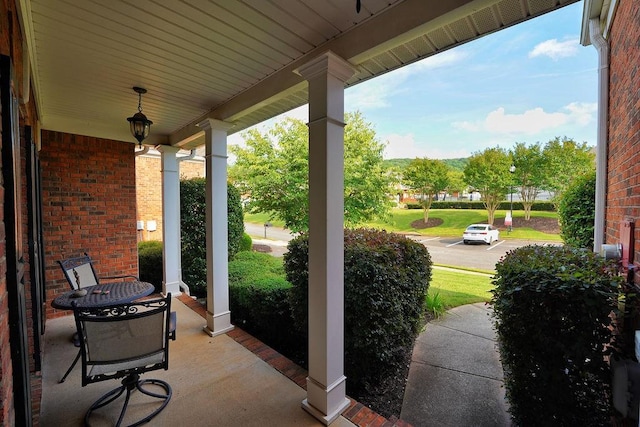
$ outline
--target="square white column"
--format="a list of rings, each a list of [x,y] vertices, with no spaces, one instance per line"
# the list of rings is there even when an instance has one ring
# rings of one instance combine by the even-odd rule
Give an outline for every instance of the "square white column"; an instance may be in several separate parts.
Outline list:
[[[307,379],[307,397],[302,404],[304,409],[325,424],[330,424],[348,407],[349,401],[346,397],[346,386],[344,372],[344,167],[344,82],[356,72],[351,65],[331,52],[327,52],[296,71],[309,82],[309,299],[309,375]]]
[[[163,294],[171,293],[174,297],[181,293],[180,286],[182,282],[181,269],[180,204],[179,167],[176,155],[180,149],[172,146],[158,146],[158,150],[161,154],[162,197],[163,239]]]
[[[227,186],[227,131],[234,125],[219,120],[207,119],[198,125],[205,131],[206,163],[206,252],[207,278],[207,304],[205,332],[212,336],[218,335],[233,329],[230,318],[229,303],[228,270],[228,239]]]

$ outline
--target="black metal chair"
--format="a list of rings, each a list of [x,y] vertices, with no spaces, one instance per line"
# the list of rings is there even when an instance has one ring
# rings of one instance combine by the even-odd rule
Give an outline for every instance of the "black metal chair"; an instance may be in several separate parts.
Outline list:
[[[86,252],[83,256],[70,258],[58,261],[71,288],[75,290],[82,288],[99,284],[101,280],[129,279],[139,280],[138,277],[132,275],[112,276],[108,276],[98,277],[94,268],[92,259]]]
[[[164,298],[141,301],[101,308],[74,308],[76,327],[80,338],[82,358],[82,386],[101,381],[123,378],[120,386],[107,393],[94,402],[86,413],[84,420],[87,426],[93,412],[112,403],[124,394],[124,402],[115,426],[120,426],[124,419],[132,393],[136,390],[147,396],[159,399],[158,406],[152,413],[128,425],[135,426],[148,422],[165,408],[172,396],[172,389],[167,382],[157,379],[140,380],[140,375],[153,370],[168,369],[171,294]]]

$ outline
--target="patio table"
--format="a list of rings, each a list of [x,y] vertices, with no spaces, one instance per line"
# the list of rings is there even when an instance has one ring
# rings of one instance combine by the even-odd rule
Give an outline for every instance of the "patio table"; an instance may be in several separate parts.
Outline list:
[[[74,303],[79,307],[90,308],[107,307],[130,302],[149,295],[154,292],[154,285],[148,282],[134,281],[120,281],[100,284],[66,292],[56,297],[51,303],[52,307],[59,309],[71,310]],[[72,363],[59,382],[63,383],[81,356],[81,348]],[[86,295],[78,295],[78,291],[83,291],[86,290]]]
[[[76,290],[70,290],[56,297],[51,303],[52,307],[59,309],[64,309],[69,310],[73,308],[74,301],[78,307],[93,308],[114,305],[131,302],[135,300],[149,295],[154,292],[154,285],[148,282],[136,281],[120,281],[100,284],[80,289],[88,291],[85,296],[76,296]]]

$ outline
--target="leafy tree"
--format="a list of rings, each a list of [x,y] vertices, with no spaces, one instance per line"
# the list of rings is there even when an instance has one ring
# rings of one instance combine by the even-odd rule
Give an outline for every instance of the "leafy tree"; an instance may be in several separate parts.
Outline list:
[[[415,158],[407,167],[404,172],[404,183],[415,192],[421,195],[421,202],[423,209],[424,219],[425,225],[428,221],[429,210],[433,201],[441,191],[445,190],[449,183],[448,168],[442,161],[425,158],[421,159]]]
[[[308,230],[308,199],[309,195],[308,172],[308,127],[300,120],[287,118],[277,124],[264,135],[254,128],[244,133],[246,147],[232,146],[229,151],[236,156],[236,162],[229,170],[229,176],[240,188],[243,193],[250,195],[249,210],[255,212],[266,212],[283,221],[287,228],[295,232]],[[359,112],[345,114],[344,192],[345,198],[345,224],[350,225],[358,224],[388,213],[389,209],[390,179],[383,168],[382,155],[384,145],[377,141],[371,124],[366,122]]]
[[[493,225],[495,217],[495,212],[504,198],[511,183],[511,178],[509,170],[511,163],[511,159],[505,150],[498,147],[493,148],[488,148],[481,152],[477,152],[473,154],[464,170],[464,178],[466,183],[474,189],[480,192],[483,203],[488,213],[488,223]]]
[[[447,191],[451,194],[456,193],[460,194],[468,187],[464,181],[464,174],[462,170],[453,170],[449,165],[448,176],[448,180]]]
[[[561,235],[565,243],[570,246],[578,248],[592,248],[594,241],[595,199],[596,173],[593,171],[575,179],[570,187],[565,190],[559,202],[558,210],[561,226]]]
[[[566,137],[560,138],[556,137],[545,145],[543,149],[544,163],[544,169],[546,178],[543,187],[552,194],[552,198],[556,207],[563,193],[571,183],[573,179],[595,169],[595,155],[590,147],[584,142],[580,144]]]
[[[515,169],[513,177],[514,183],[519,189],[521,199],[525,215],[525,220],[530,220],[531,208],[545,181],[545,159],[543,155],[542,149],[539,143],[527,146],[523,143],[517,143],[511,151],[512,158]]]

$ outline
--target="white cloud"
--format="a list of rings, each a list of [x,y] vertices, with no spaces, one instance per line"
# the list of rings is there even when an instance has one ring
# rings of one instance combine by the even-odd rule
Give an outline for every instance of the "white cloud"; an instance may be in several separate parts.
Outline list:
[[[452,127],[456,129],[473,132],[484,130],[493,134],[524,135],[531,135],[568,125],[576,125],[581,128],[592,122],[597,109],[597,103],[579,103],[573,102],[564,107],[560,112],[545,112],[543,108],[539,107],[531,109],[519,114],[506,113],[504,106],[488,113],[484,120],[476,121],[453,122]]]
[[[382,157],[386,159],[401,158],[422,158],[426,157],[432,159],[439,159],[465,157],[469,156],[468,150],[453,150],[449,147],[424,147],[416,141],[413,134],[407,134],[403,135],[397,134],[389,134],[381,138],[387,143]]]
[[[464,60],[467,56],[466,52],[459,50],[449,50],[393,71],[387,73],[348,89],[345,93],[345,104],[349,111],[386,108],[390,106],[389,98],[404,92],[410,91],[410,85],[405,84],[408,79],[418,74],[423,75],[428,71],[452,66]]]
[[[529,52],[528,56],[532,58],[540,56],[547,56],[554,60],[557,60],[561,58],[570,57],[577,55],[579,46],[578,38],[572,38],[560,42],[556,39],[547,40],[538,44]]]

